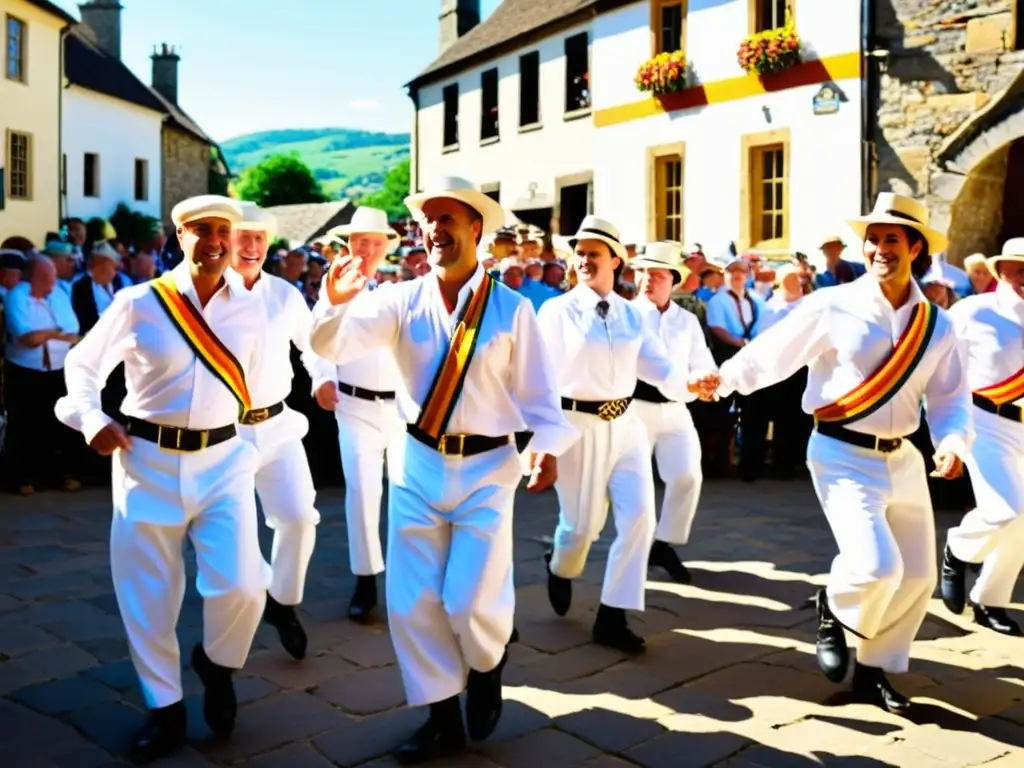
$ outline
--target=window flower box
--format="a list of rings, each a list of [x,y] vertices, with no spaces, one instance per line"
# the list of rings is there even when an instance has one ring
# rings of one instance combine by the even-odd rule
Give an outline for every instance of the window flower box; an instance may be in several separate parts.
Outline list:
[[[739,66],[747,72],[759,75],[767,75],[781,72],[801,63],[801,41],[792,24],[788,22],[785,26],[752,34],[743,40],[737,53]]]
[[[673,93],[677,93],[685,89],[687,84],[685,54],[681,51],[673,51],[659,54],[644,62],[640,66],[635,77],[635,83],[638,90],[642,92],[649,92],[656,95]]]

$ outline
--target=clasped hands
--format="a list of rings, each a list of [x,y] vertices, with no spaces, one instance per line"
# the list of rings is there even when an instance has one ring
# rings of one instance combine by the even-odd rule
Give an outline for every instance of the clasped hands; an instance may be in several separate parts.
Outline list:
[[[721,384],[721,378],[719,374],[713,372],[695,377],[688,382],[687,387],[690,392],[697,395],[699,399],[705,402],[711,402],[718,399],[717,392]]]

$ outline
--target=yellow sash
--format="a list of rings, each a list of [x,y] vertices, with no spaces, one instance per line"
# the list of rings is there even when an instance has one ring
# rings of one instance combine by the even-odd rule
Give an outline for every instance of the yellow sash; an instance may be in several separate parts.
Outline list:
[[[1024,367],[1003,381],[975,391],[974,394],[984,398],[996,405],[1001,406],[1015,401],[1024,397]]]
[[[252,410],[252,404],[243,368],[239,362],[212,330],[194,304],[177,289],[172,273],[168,272],[151,282],[156,297],[172,323],[205,367],[227,387],[238,402],[241,419]]]
[[[437,371],[421,409],[416,427],[434,440],[439,440],[445,431],[463,387],[466,374],[477,344],[480,326],[490,297],[494,289],[494,279],[485,273],[481,283],[466,304],[461,318],[452,336],[448,351]]]
[[[869,415],[888,403],[909,378],[923,357],[933,334],[938,314],[936,308],[929,302],[925,301],[917,304],[913,309],[907,326],[887,359],[859,385],[833,403],[822,406],[815,411],[814,416],[817,421],[833,423],[841,426]]]

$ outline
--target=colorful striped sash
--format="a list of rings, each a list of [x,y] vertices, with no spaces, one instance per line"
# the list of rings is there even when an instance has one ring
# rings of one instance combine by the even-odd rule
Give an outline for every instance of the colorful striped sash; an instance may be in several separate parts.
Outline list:
[[[194,304],[176,288],[172,272],[168,272],[151,282],[156,297],[172,323],[204,366],[226,386],[238,402],[240,421],[252,410],[252,404],[243,368],[239,362],[212,330]]]
[[[1014,402],[1024,397],[1024,367],[1016,373],[1000,382],[975,391],[973,394],[982,397],[998,406]]]
[[[445,357],[435,375],[416,422],[416,427],[434,440],[440,440],[446,429],[463,387],[466,375],[477,345],[481,323],[494,287],[495,280],[485,273],[483,280],[466,304],[458,324],[453,334]]]
[[[938,314],[937,310],[930,302],[922,301],[913,308],[907,326],[887,359],[857,387],[831,404],[824,405],[814,412],[815,420],[842,425],[870,415],[888,403],[896,393],[910,377],[922,359],[933,334]]]

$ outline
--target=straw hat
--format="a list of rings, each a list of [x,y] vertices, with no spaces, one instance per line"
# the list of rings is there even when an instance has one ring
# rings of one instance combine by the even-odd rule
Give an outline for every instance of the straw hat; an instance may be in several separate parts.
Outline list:
[[[684,265],[682,251],[677,244],[661,241],[648,244],[645,248],[643,254],[630,261],[630,266],[640,270],[647,269],[665,269],[674,273],[674,285],[683,282],[690,273],[690,269]]]
[[[883,224],[909,227],[918,231],[927,241],[930,254],[934,255],[946,250],[948,242],[946,235],[930,227],[928,210],[924,205],[910,198],[893,193],[879,193],[872,213],[848,221],[849,225],[862,241],[865,237],[868,227],[873,224]]]
[[[422,207],[430,200],[447,198],[456,200],[468,206],[480,214],[483,221],[481,236],[492,233],[503,227],[506,221],[506,213],[500,204],[487,195],[480,191],[479,187],[468,180],[460,177],[450,176],[441,178],[437,186],[428,191],[411,195],[405,198],[404,203],[416,218],[422,218]]]
[[[242,220],[235,225],[235,229],[263,231],[268,241],[272,240],[277,230],[277,220],[275,216],[254,203],[247,201],[241,201],[241,206],[243,214]]]
[[[997,266],[999,261],[1009,261],[1024,262],[1024,238],[1013,238],[1006,241],[1003,246],[1001,254],[992,257],[987,260],[987,264],[991,273],[998,278]]]
[[[622,242],[619,231],[611,222],[593,215],[588,215],[583,219],[576,234],[566,242],[573,251],[580,240],[591,239],[600,241],[608,245],[614,255],[618,257],[624,264],[628,259],[628,254],[625,246]]]
[[[242,208],[238,201],[219,195],[200,195],[183,200],[174,206],[171,212],[171,219],[176,227],[205,218],[214,218],[227,220],[233,225],[239,223],[243,217]]]
[[[365,206],[360,206],[355,210],[351,219],[348,224],[338,226],[329,230],[326,235],[340,238],[346,241],[354,234],[378,234],[388,237],[388,250],[394,250],[401,238],[388,222],[387,213],[383,210]]]

